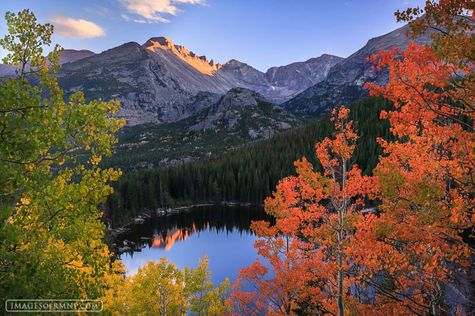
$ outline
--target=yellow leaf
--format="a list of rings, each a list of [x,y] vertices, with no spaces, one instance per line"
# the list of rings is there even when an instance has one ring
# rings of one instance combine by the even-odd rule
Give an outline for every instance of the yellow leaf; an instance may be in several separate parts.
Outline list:
[[[26,205],[25,206],[30,204],[30,199],[27,197],[22,197],[20,200],[20,204],[22,205]]]
[[[91,159],[91,163],[94,165],[98,165],[99,164],[101,160],[101,156],[98,156],[94,155]]]

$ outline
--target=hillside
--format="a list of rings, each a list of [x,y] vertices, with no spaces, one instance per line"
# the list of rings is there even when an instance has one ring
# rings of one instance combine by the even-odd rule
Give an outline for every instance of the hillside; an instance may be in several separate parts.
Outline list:
[[[161,124],[147,124],[125,127],[119,134],[119,143],[116,148],[116,154],[105,162],[109,165],[118,166],[126,170],[132,169],[164,167],[192,161],[205,157],[217,157],[228,151],[250,142],[269,137],[278,132],[300,125],[301,121],[281,108],[270,102],[258,93],[242,88],[234,88],[221,97],[207,93],[199,93],[199,98],[195,100],[195,104],[203,103],[210,103],[211,105],[204,107],[196,105],[202,108],[200,112],[177,122]]]
[[[213,201],[231,201],[248,202],[260,204],[274,189],[278,180],[294,173],[293,162],[304,156],[316,165],[316,159],[314,153],[314,144],[332,133],[331,124],[327,117],[310,123],[304,126],[280,133],[268,139],[250,144],[228,152],[220,156],[173,167],[156,170],[141,170],[126,173],[119,181],[116,192],[108,204],[109,215],[115,219],[114,225],[119,225],[146,209]],[[380,109],[387,109],[391,106],[384,100],[377,98],[370,98],[351,105],[351,118],[354,120],[359,136],[355,158],[355,162],[368,174],[376,164],[381,151],[375,137],[390,138],[388,123],[379,119]]]

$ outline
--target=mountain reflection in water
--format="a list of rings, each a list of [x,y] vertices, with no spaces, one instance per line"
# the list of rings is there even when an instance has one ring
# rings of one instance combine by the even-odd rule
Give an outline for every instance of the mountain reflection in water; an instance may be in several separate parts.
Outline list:
[[[257,257],[257,250],[253,247],[256,237],[250,229],[251,222],[258,220],[273,220],[263,210],[255,207],[210,207],[198,207],[178,213],[148,219],[141,224],[134,225],[131,231],[118,237],[115,241],[120,253],[120,258],[123,262],[129,275],[133,274],[149,261],[159,261],[161,257],[165,257],[180,268],[189,267],[196,267],[199,260],[208,255],[209,261],[209,268],[212,273],[212,281],[216,284],[229,277],[231,281],[235,280],[240,270],[255,261]]]
[[[176,228],[173,232],[165,231],[160,234],[158,232],[154,233],[152,243],[152,248],[161,248],[169,251],[176,241],[183,241],[187,239],[190,234],[196,232],[196,226],[193,224],[192,228],[180,229]]]
[[[242,234],[244,233],[253,234],[250,229],[250,225],[252,221],[261,220],[272,220],[272,218],[261,209],[254,207],[249,207],[235,206],[231,207],[215,206],[208,206],[204,207],[196,207],[177,213],[172,213],[167,215],[150,218],[143,223],[134,225],[131,231],[121,235],[117,238],[116,243],[120,253],[128,253],[133,256],[134,252],[138,252],[145,248],[157,248],[169,251],[177,242],[183,242],[187,240],[190,235],[199,233],[204,231],[211,232],[216,232],[217,235],[236,233]]]

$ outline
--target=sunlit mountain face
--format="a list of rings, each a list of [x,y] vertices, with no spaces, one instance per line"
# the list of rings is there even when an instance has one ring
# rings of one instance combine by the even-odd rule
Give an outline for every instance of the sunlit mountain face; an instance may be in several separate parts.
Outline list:
[[[170,38],[166,37],[155,37],[147,41],[144,45],[146,49],[152,52],[156,52],[160,50],[169,52],[173,54],[189,65],[203,74],[209,75],[213,75],[222,65],[214,62],[213,60],[209,60],[204,56],[199,56],[189,50],[185,47],[181,45],[175,45]]]

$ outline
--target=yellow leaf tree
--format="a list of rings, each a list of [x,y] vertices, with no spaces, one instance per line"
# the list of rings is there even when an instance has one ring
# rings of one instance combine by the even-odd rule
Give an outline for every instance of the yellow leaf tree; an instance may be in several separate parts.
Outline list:
[[[8,12],[5,16],[9,32],[0,40],[0,44],[8,53],[2,62],[16,67],[16,77],[2,80],[0,89],[0,298],[98,298],[104,295],[116,270],[107,247],[103,242],[104,226],[101,220],[102,213],[99,207],[113,190],[108,183],[118,178],[121,172],[111,169],[101,169],[98,165],[101,156],[111,154],[111,146],[116,140],[115,134],[124,123],[121,119],[112,118],[119,109],[119,103],[114,101],[106,102],[99,100],[86,101],[81,92],[74,93],[66,99],[55,77],[61,50],[58,46],[54,46],[49,54],[44,56],[44,48],[51,45],[52,26],[48,24],[39,24],[31,11],[23,10],[17,14]],[[84,158],[80,161],[78,153]]]

